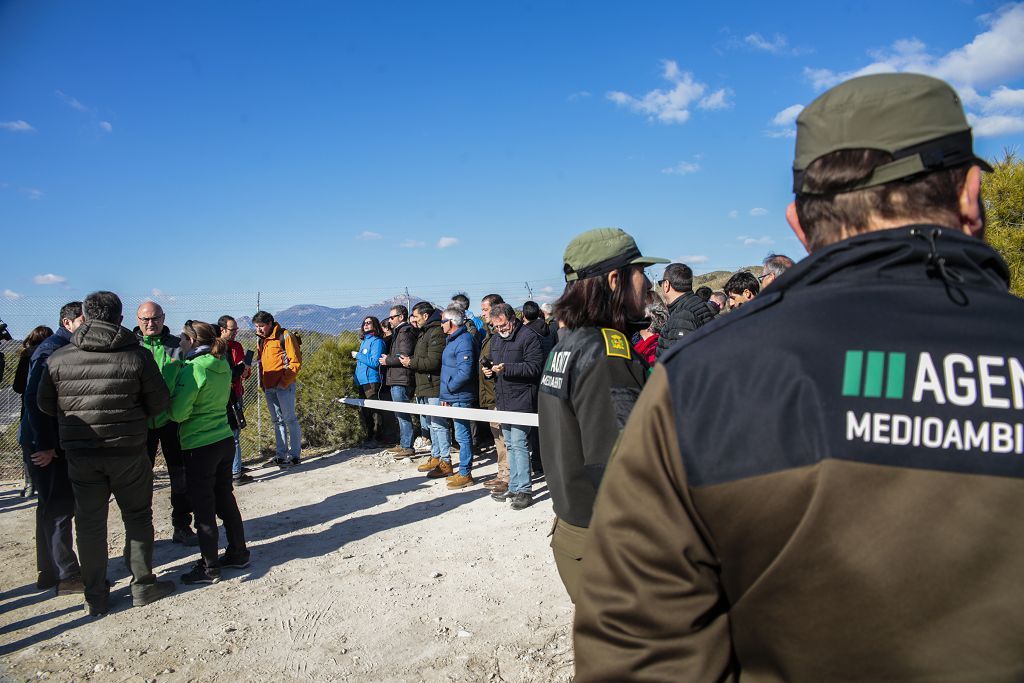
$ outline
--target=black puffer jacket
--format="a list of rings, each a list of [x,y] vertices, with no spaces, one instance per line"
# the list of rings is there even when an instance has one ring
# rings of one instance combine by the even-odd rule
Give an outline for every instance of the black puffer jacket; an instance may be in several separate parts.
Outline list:
[[[151,353],[140,346],[134,334],[124,327],[103,321],[91,320],[81,325],[72,337],[70,344],[54,352],[48,362],[48,371],[41,377],[37,403],[43,412],[57,417],[62,448],[70,455],[136,455],[144,452],[147,435],[147,418],[165,411],[169,404],[169,392]]]
[[[441,312],[436,310],[428,318],[417,340],[409,368],[416,372],[416,385],[415,394],[416,398],[439,398],[442,355],[446,342],[446,337],[441,328]]]
[[[415,348],[418,335],[418,330],[405,321],[395,329],[391,339],[391,344],[386,363],[387,371],[386,382],[387,386],[399,386],[412,387],[416,385],[415,371],[402,365],[399,359],[399,355],[412,356]]]
[[[686,335],[714,319],[714,317],[706,302],[691,291],[679,297],[668,306],[669,312],[669,317],[660,334],[655,355],[656,359],[660,359],[663,353],[667,351],[671,345]]]
[[[490,350],[490,357],[494,364],[504,364],[504,369],[497,377],[495,385],[496,406],[498,410],[522,412],[536,412],[538,387],[544,364],[544,356],[540,337],[532,330],[524,326],[517,320],[509,338],[503,338],[497,334],[492,335]]]
[[[548,325],[543,319],[536,319],[529,322],[525,322],[524,326],[534,331],[540,339],[542,346],[543,357],[546,359],[548,354],[556,342],[556,337],[552,334]]]

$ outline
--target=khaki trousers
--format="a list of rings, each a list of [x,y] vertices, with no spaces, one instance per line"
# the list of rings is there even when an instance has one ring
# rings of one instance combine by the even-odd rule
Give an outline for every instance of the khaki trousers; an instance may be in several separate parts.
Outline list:
[[[582,571],[583,548],[588,532],[587,528],[575,526],[556,518],[552,532],[551,546],[557,570],[571,600],[575,604],[580,591]]]

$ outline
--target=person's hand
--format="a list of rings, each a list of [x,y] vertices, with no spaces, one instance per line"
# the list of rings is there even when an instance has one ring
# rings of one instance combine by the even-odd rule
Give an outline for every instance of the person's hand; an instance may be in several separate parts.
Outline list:
[[[36,451],[35,453],[31,454],[30,459],[34,464],[40,467],[46,467],[57,457],[54,449]]]
[[[504,364],[503,363],[499,363],[492,366],[492,370],[495,374],[499,374],[503,372],[504,368]]]
[[[492,368],[493,366],[491,367],[481,367],[481,370],[485,377],[489,379],[494,375]]]
[[[355,359],[358,357],[358,351],[353,350],[352,352],[351,350],[351,356],[354,360]]]
[[[380,365],[386,365],[388,356],[386,355],[388,354],[382,354],[378,361]]]
[[[408,368],[411,364],[411,357],[403,355],[399,357],[402,366]]]
[[[447,407],[451,405],[449,402],[445,401],[441,401],[440,404],[442,406]]]
[[[246,367],[241,376],[241,380],[246,380],[251,376],[252,372],[250,367]]]

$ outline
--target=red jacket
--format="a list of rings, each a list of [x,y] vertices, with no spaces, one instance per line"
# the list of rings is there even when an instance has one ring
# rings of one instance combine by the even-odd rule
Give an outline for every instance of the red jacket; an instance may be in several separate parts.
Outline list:
[[[655,363],[655,353],[657,348],[657,344],[660,334],[654,334],[645,339],[641,339],[634,347],[635,351],[645,359],[652,368]]]

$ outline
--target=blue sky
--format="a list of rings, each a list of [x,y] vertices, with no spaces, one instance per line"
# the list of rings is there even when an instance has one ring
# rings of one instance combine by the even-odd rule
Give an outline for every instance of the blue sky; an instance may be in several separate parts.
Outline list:
[[[0,311],[41,296],[76,296],[99,287],[139,296],[157,290],[161,296],[277,290],[311,292],[294,300],[337,304],[368,303],[408,286],[415,292],[462,284],[475,299],[492,286],[530,281],[541,301],[558,293],[561,253],[571,236],[590,227],[620,226],[634,234],[644,252],[687,261],[699,272],[757,263],[771,250],[802,256],[783,219],[790,195],[793,116],[826,87],[856,72],[922,70],[955,82],[976,121],[979,152],[991,157],[1024,139],[1024,5],[961,1],[828,3],[414,2],[401,3],[284,2],[64,3],[22,0],[0,2],[0,223],[4,238]]]

